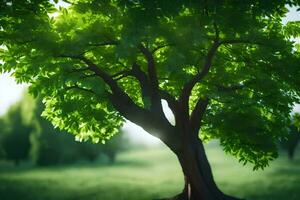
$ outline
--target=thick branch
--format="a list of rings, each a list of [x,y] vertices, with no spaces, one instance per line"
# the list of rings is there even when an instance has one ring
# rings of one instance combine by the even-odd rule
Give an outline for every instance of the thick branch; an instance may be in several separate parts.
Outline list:
[[[162,113],[155,113],[145,109],[143,109],[135,105],[134,105],[129,101],[120,100],[120,99],[119,95],[110,94],[109,96],[110,100],[115,108],[119,111],[119,113],[127,119],[142,127],[145,130],[154,136],[159,138],[172,149],[177,148],[176,146],[178,145],[173,139],[175,138],[174,134],[175,132],[173,127],[165,117]]]
[[[219,40],[219,32],[218,28],[216,24],[214,24],[214,26],[216,34],[214,42],[212,46],[209,51],[205,61],[204,66],[201,72],[195,75],[190,81],[185,84],[181,94],[180,101],[184,106],[188,106],[188,103],[189,97],[193,88],[197,82],[198,82],[205,77],[208,73],[212,64],[213,59],[220,45],[233,44],[246,44],[261,45],[265,45],[264,43],[256,41],[253,41],[245,39],[231,39],[220,41]]]
[[[213,44],[209,50],[207,55],[205,61],[204,65],[201,71],[193,77],[190,81],[185,84],[181,95],[180,100],[183,104],[188,104],[189,98],[190,95],[193,88],[197,82],[198,82],[207,75],[209,71],[212,64],[213,59],[218,49],[218,48],[221,44],[219,40],[219,36],[220,32],[218,27],[216,23],[214,21],[213,26],[215,30],[215,36]]]
[[[145,57],[148,63],[148,68],[147,66],[149,80],[151,99],[151,108],[154,110],[162,111],[162,108],[159,96],[159,85],[157,75],[154,58],[152,54],[145,46],[141,44],[139,47],[140,50]]]
[[[142,127],[150,133],[159,135],[154,135],[162,139],[170,148],[174,148],[169,140],[170,140],[172,132],[172,126],[164,116],[162,112],[151,112],[136,105],[128,95],[118,86],[116,81],[108,74],[104,71],[100,69],[97,65],[87,58],[83,56],[73,56],[63,55],[60,57],[66,57],[74,59],[78,59],[84,62],[88,67],[92,71],[106,83],[111,89],[112,93],[107,94],[115,108],[122,116],[131,121]],[[73,86],[68,89],[75,88],[80,89],[91,92],[90,90],[77,87],[79,86]]]
[[[88,67],[84,69],[87,69],[93,72],[99,77],[109,86],[113,93],[120,94],[121,94],[125,97],[129,98],[129,96],[120,88],[115,80],[107,73],[101,69],[94,63],[89,59],[85,57],[82,55],[68,55],[62,54],[64,55],[60,55],[57,57],[69,58],[73,59],[77,59],[84,62],[87,66]]]
[[[212,65],[213,59],[218,49],[221,44],[219,40],[220,39],[219,34],[220,36],[220,32],[218,26],[214,20],[213,25],[213,26],[215,33],[215,37],[212,45],[208,52],[208,53],[205,59],[204,65],[201,71],[196,74],[192,79],[185,84],[182,90],[182,92],[179,99],[180,107],[183,116],[183,120],[189,123],[190,122],[189,111],[189,100],[192,90],[197,83],[201,80],[208,74],[210,69]],[[197,110],[198,106],[202,107],[203,102],[199,100],[196,106],[196,110],[195,112],[199,111]],[[193,114],[197,117],[198,117],[198,114]],[[204,110],[203,114],[205,110],[207,105],[206,105]],[[198,124],[195,125],[198,126]]]
[[[93,72],[105,82],[110,88],[113,96],[118,96],[120,102],[127,102],[128,106],[134,107],[138,107],[123,90],[118,86],[117,81],[113,79],[110,75],[98,67],[97,65],[87,58],[81,55],[62,55],[59,57],[66,57],[74,59],[78,59],[84,62],[87,66],[89,70]]]
[[[184,85],[180,98],[180,102],[182,105],[182,106],[186,108],[185,112],[188,112],[188,103],[191,92],[196,83],[203,79],[208,73],[211,67],[213,59],[216,53],[218,48],[220,45],[220,44],[216,39],[213,44],[209,51],[207,56],[205,60],[204,66],[202,70],[202,71],[197,74],[189,81]]]
[[[132,74],[139,82],[141,88],[143,101],[144,101],[144,105],[146,103],[146,99],[149,98],[150,98],[150,86],[148,78],[145,72],[141,70],[140,65],[135,62],[132,66]]]
[[[117,82],[107,73],[99,68],[97,65],[87,58],[81,55],[75,56],[71,56],[73,55],[68,56],[64,55],[63,57],[67,57],[75,59],[78,59],[84,62],[87,66],[90,71],[92,71],[106,83],[111,89],[113,93],[117,93],[121,94],[122,93],[126,95],[127,96],[119,87],[117,84]]]
[[[198,133],[199,130],[201,125],[201,121],[205,112],[207,108],[209,103],[209,99],[207,97],[205,98],[200,98],[197,103],[193,111],[192,112],[190,119],[190,124],[192,128],[192,133]]]
[[[151,133],[159,133],[159,130],[163,130],[165,135],[160,135],[159,137],[167,142],[167,135],[171,126],[166,119],[161,117],[160,113],[155,114],[148,111],[136,105],[126,93],[119,88],[115,80],[105,72],[98,68],[95,64],[85,57],[79,58],[86,63],[94,73],[98,75],[109,85],[113,92],[114,93],[109,96],[115,108],[119,111],[121,115],[135,123],[141,126],[145,129]]]
[[[147,99],[151,97],[150,90],[149,80],[146,73],[143,71],[141,69],[140,65],[136,62],[134,62],[130,70],[124,70],[117,73],[111,76],[115,79],[113,80],[119,80],[127,76],[132,76],[138,80],[141,90],[144,104],[145,106],[147,102],[146,98]]]
[[[140,65],[139,65],[136,63],[135,62],[132,66],[131,75],[133,75],[139,82],[142,92],[142,96],[143,100],[150,97],[150,87],[148,78],[145,72],[144,72],[140,69]],[[173,112],[174,113],[178,111],[178,103],[175,98],[166,91],[162,90],[159,90],[159,99],[165,99],[168,103],[169,106]],[[146,103],[145,100],[144,103]]]

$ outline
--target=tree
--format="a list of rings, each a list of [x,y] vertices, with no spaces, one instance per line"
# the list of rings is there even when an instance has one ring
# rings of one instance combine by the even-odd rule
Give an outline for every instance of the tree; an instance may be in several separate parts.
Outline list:
[[[289,128],[289,133],[286,138],[285,138],[281,141],[280,142],[281,146],[287,151],[289,159],[291,160],[295,159],[294,158],[295,151],[300,140],[300,129],[299,123],[300,115],[297,113],[295,113],[293,117],[293,122],[291,126]]]
[[[4,117],[4,122],[2,128],[2,133],[0,142],[0,146],[2,146],[2,149],[5,159],[14,161],[15,165],[19,165],[20,161],[28,158],[30,147],[29,135],[32,130],[32,126],[24,122],[22,115],[22,111],[20,108],[21,104],[17,102],[17,104],[11,107],[8,112]]]
[[[114,163],[116,160],[117,154],[118,154],[122,151],[126,150],[127,149],[131,146],[130,141],[125,137],[125,133],[121,130],[119,130],[119,132],[115,135],[106,143],[101,145],[100,148],[102,153],[108,157],[110,163]]]
[[[220,140],[224,150],[238,158],[240,162],[253,164],[255,169],[267,167],[269,161],[277,157],[276,141],[285,134],[290,123],[289,115],[295,102],[299,103],[300,90],[299,46],[289,40],[299,35],[299,22],[292,22],[282,26],[281,19],[288,11],[285,5],[295,6],[300,4],[299,0],[269,1],[261,0],[249,1],[166,0],[162,1],[134,0],[105,0],[101,1],[85,0],[68,0],[70,7],[56,10],[46,1],[27,1],[20,5],[14,1],[4,4],[5,11],[1,20],[1,33],[0,40],[4,47],[1,54],[4,63],[1,70],[6,71],[14,70],[14,75],[19,82],[29,82],[32,94],[41,96],[46,106],[43,114],[56,126],[75,134],[78,140],[86,140],[90,138],[95,142],[106,140],[116,133],[126,118],[160,139],[177,155],[185,177],[185,185],[181,194],[177,195],[174,199],[202,199],[206,200],[235,199],[220,192],[214,180],[202,143],[216,137]],[[164,115],[161,100],[166,100],[174,115],[175,123],[170,123]],[[57,17],[50,17],[51,12],[56,12]]]
[[[79,160],[85,159],[91,162],[95,161],[99,156],[101,154],[107,155],[107,156],[111,162],[115,162],[115,155],[124,149],[122,144],[125,140],[122,133],[115,136],[106,144],[94,144],[88,141],[82,142],[76,142],[72,136],[68,135],[64,132],[53,128],[52,124],[41,116],[44,106],[40,99],[34,100],[32,99],[36,105],[33,110],[34,114],[33,120],[31,122],[32,126],[34,126],[34,129],[30,136],[31,140],[31,156],[34,163],[39,166],[46,166],[59,164],[66,163],[73,163]]]
[[[287,151],[289,159],[291,160],[295,159],[294,158],[295,151],[300,139],[300,134],[298,129],[293,124],[289,129],[289,135],[285,139],[281,141],[281,146]]]
[[[0,118],[0,129],[1,127],[0,134],[0,160],[5,159],[5,156],[3,148],[1,144],[2,142],[2,136],[3,138],[5,124],[3,118]]]
[[[59,131],[55,130],[51,124],[40,116],[44,107],[40,99],[35,101],[32,99],[36,105],[32,112],[34,112],[34,116],[31,123],[35,126],[30,137],[31,141],[31,156],[32,160],[36,165],[41,166],[46,166],[58,164],[62,159],[62,157],[65,153],[69,147],[68,143],[62,145],[62,138]]]

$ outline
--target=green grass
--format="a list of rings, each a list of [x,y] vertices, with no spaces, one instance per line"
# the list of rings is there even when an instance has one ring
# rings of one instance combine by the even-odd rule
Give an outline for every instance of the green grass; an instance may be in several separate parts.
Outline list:
[[[8,167],[4,167],[0,168],[0,200],[95,200],[137,200],[161,198],[171,196],[181,191],[183,185],[181,170],[175,158],[168,150],[160,148],[146,150],[133,152],[127,152],[122,154],[115,165],[94,164],[92,165],[84,164],[72,166],[65,166],[41,168],[23,167],[16,168]],[[211,162],[216,180],[223,191],[230,194],[252,200],[296,200],[300,199],[300,157],[298,156],[294,162],[290,163],[283,157],[272,163],[270,167],[263,171],[253,172],[251,166],[242,167],[236,160],[226,155],[217,146],[208,146],[207,152]]]
[[[215,178],[222,191],[232,195],[251,200],[300,200],[300,151],[298,150],[294,161],[289,161],[284,153],[278,159],[270,163],[270,166],[263,170],[253,171],[251,165],[242,166],[236,159],[223,153],[219,148],[209,148],[207,152],[212,166]]]

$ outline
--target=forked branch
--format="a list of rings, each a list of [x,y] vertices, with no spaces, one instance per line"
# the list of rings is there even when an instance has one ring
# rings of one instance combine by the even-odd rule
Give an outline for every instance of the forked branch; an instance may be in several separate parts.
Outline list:
[[[189,81],[184,85],[180,98],[180,103],[185,107],[186,107],[188,111],[188,104],[189,98],[191,94],[193,87],[201,80],[207,75],[211,67],[213,59],[221,43],[218,41],[214,41],[214,42],[209,51],[205,60],[204,66],[202,70],[198,73]]]
[[[154,110],[162,111],[161,101],[159,97],[159,85],[158,81],[156,68],[154,58],[152,53],[142,44],[138,47],[139,49],[146,59],[148,64],[147,67],[148,74],[149,80],[151,99],[151,108]]]
[[[118,86],[117,81],[112,78],[109,74],[104,71],[89,59],[81,55],[77,56],[71,55],[62,55],[59,57],[65,57],[73,59],[77,59],[85,63],[89,69],[89,70],[93,72],[107,84],[111,88],[111,93],[107,94],[115,108],[122,116],[135,123],[143,127],[148,131],[158,133],[159,130],[162,130],[168,134],[166,135],[160,135],[160,138],[166,141],[169,136],[170,130],[172,127],[168,121],[164,116],[159,113],[151,112],[148,110],[142,108],[135,104],[129,96]],[[79,89],[77,86],[72,86],[68,89],[75,88]],[[84,88],[80,90],[86,91]]]

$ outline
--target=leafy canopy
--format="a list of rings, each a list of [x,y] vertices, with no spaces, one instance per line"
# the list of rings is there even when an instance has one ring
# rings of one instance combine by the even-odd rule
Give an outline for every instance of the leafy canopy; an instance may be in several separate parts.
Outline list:
[[[153,100],[143,80],[149,80],[151,86],[159,91],[159,99],[166,99],[171,107],[171,100],[184,102],[183,89],[187,96],[187,106],[189,115],[196,110],[198,101],[205,99],[209,102],[205,113],[201,120],[200,137],[204,140],[219,138],[225,151],[236,156],[245,163],[249,161],[255,164],[255,168],[266,166],[268,161],[276,157],[275,141],[287,132],[287,127],[290,123],[289,115],[294,103],[299,103],[300,69],[299,47],[289,39],[299,36],[300,22],[293,22],[283,25],[280,21],[288,11],[286,5],[300,5],[299,1],[271,1],[266,0],[250,1],[213,1],[191,0],[187,1],[175,0],[104,0],[100,1],[90,0],[69,0],[70,7],[56,9],[47,1],[6,1],[2,2],[0,39],[1,47],[1,58],[4,62],[0,71],[13,71],[17,81],[30,83],[31,92],[42,97],[46,106],[44,114],[54,125],[73,133],[81,140],[91,138],[96,142],[105,140],[113,135],[123,123],[125,115],[112,100],[112,94],[117,93],[129,95],[130,99],[119,98],[125,104],[131,101],[143,110],[150,110],[153,104]],[[151,71],[151,62],[155,63],[155,69]],[[192,84],[190,94],[188,87]]]

